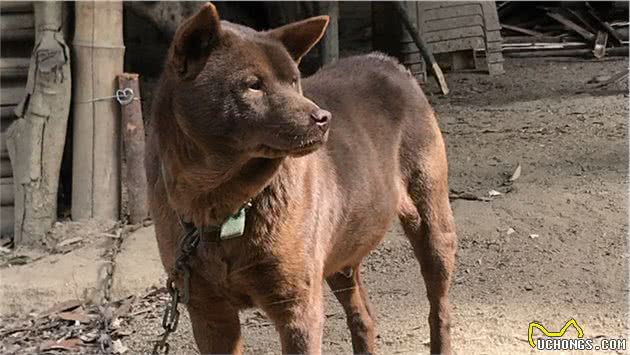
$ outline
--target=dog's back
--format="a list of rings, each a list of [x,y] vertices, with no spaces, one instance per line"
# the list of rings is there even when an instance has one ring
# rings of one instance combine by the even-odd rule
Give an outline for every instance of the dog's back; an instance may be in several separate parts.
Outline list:
[[[329,191],[335,188],[340,196],[333,207],[339,216],[327,262],[327,271],[333,272],[362,258],[380,241],[390,223],[398,213],[407,195],[405,188],[410,172],[410,164],[417,164],[405,158],[411,151],[415,155],[425,147],[434,145],[436,138],[441,139],[430,105],[415,80],[408,71],[393,58],[379,53],[344,58],[326,67],[303,81],[305,95],[322,107],[332,112],[334,119],[331,124],[330,137],[325,149],[313,154],[313,158],[330,162],[335,172],[336,184],[325,182]],[[362,236],[356,239],[353,234]]]

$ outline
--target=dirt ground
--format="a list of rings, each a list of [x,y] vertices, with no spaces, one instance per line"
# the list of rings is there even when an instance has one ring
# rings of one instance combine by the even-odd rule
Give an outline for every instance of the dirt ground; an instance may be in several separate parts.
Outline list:
[[[486,201],[452,200],[459,236],[458,264],[451,293],[454,349],[459,354],[519,354],[536,353],[526,341],[529,322],[538,321],[554,332],[573,317],[583,329],[585,338],[628,337],[628,251],[627,247],[628,137],[628,86],[626,81],[602,89],[590,90],[587,81],[596,76],[609,76],[629,66],[625,58],[600,62],[569,59],[532,59],[506,60],[506,74],[497,78],[474,72],[448,74],[447,79],[452,92],[448,97],[429,94],[446,140],[450,170],[450,188],[455,193],[467,192],[483,198],[492,190],[503,193]],[[418,265],[398,226],[394,225],[384,242],[368,257],[363,266],[364,279],[377,320],[377,349],[380,354],[407,354],[428,353],[428,303]],[[160,334],[161,308],[155,298],[134,303],[130,317],[123,320],[121,340],[131,354],[150,353],[152,342]],[[243,312],[242,319],[246,354],[274,354],[279,352],[278,338],[272,326],[259,311]],[[350,339],[342,309],[328,291],[323,349],[326,354],[351,353]],[[171,338],[171,354],[196,354],[186,312],[179,328]],[[510,187],[504,184],[520,164],[521,176]],[[438,91],[432,82],[426,88],[429,93]]]

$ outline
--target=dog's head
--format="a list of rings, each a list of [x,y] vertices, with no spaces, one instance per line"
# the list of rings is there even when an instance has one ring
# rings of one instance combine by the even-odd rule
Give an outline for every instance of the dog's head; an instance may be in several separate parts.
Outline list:
[[[203,150],[223,149],[252,157],[274,158],[305,155],[322,146],[326,142],[331,114],[303,95],[298,68],[299,60],[321,39],[329,20],[327,16],[315,17],[264,32],[258,32],[250,28],[221,21],[214,5],[208,3],[178,28],[170,48],[166,71],[170,70],[173,109],[177,124],[192,141]]]

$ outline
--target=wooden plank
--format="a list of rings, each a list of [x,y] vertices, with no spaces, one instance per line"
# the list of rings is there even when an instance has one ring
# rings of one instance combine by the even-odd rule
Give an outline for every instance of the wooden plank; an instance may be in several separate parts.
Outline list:
[[[565,10],[567,11],[577,19],[579,20],[581,24],[585,27],[585,29],[592,33],[598,32],[597,31],[597,29],[593,27],[589,21],[587,19],[580,11],[569,8],[571,7],[566,7]]]
[[[472,15],[459,17],[455,18],[441,19],[429,19],[425,20],[422,30],[423,35],[428,32],[446,30],[469,26],[474,26],[476,25],[482,27],[484,26],[483,17],[479,14],[474,14]]]
[[[427,43],[431,43],[435,42],[442,41],[456,40],[461,38],[474,37],[484,38],[484,32],[483,27],[479,26],[467,26],[453,29],[437,31],[425,32],[423,34],[423,38]]]
[[[33,1],[0,1],[0,14],[13,13],[24,13],[33,12]]]
[[[4,106],[0,106],[0,116],[2,119],[4,125],[4,122],[10,119],[15,119],[16,117],[14,111],[16,107],[16,105],[8,105]],[[3,125],[2,130],[7,129]]]
[[[13,178],[0,178],[0,206],[13,205],[14,203],[14,191]]]
[[[465,38],[461,38],[455,41],[441,41],[432,43],[428,43],[428,45],[434,53],[438,53],[451,52],[459,50],[476,49],[480,49],[484,48],[484,43],[483,38],[476,36],[473,37]]]
[[[5,133],[4,131],[0,133],[0,158],[4,160],[5,159],[7,159],[8,161],[9,158],[6,141],[6,131]],[[5,128],[3,127],[3,129],[7,129]]]
[[[464,16],[468,16],[472,14],[482,14],[480,3],[467,3],[469,4],[449,7],[447,8],[443,8],[425,9],[424,19],[443,19],[454,18]],[[431,2],[419,2],[424,5],[424,4],[428,4]]]
[[[123,71],[123,60],[124,52],[122,26],[122,4],[119,0],[110,2],[75,2],[75,34],[73,43],[74,53],[73,62],[74,76],[73,115],[74,119],[73,142],[72,217],[76,220],[93,218],[98,219],[117,220],[119,216],[120,194],[120,106],[115,100],[93,101],[94,98],[111,96],[117,88],[115,77]]]
[[[460,1],[426,1],[428,2],[423,2],[422,5],[424,10],[437,9],[444,9],[456,7],[464,5],[470,4],[470,2]]]
[[[11,163],[9,159],[1,159],[0,162],[0,177],[4,178],[5,177],[12,177],[13,175],[13,171]]]
[[[5,235],[12,235],[14,232],[14,206],[0,206],[0,234],[4,236]]]
[[[2,83],[2,87],[0,89],[1,93],[0,102],[1,106],[16,105],[23,99],[25,92],[25,83],[22,81],[18,81],[16,82]]]
[[[30,58],[0,58],[0,75],[4,78],[23,78],[27,77],[30,60]]]
[[[555,37],[551,36],[542,36],[538,37],[526,36],[507,36],[503,38],[503,44],[524,43],[532,43],[536,42],[547,43],[559,43],[563,42],[562,38]]]
[[[25,29],[34,31],[34,13],[25,13],[3,14],[1,15],[0,28],[2,32],[6,31],[17,30]]]
[[[544,33],[542,33],[524,28],[519,27],[505,24],[501,24],[502,29],[506,29],[515,32],[525,34],[531,36],[542,37]]]
[[[552,18],[566,27],[574,31],[587,40],[590,41],[594,38],[594,35],[561,14],[551,12],[547,12],[546,15]]]
[[[580,57],[584,57],[588,58],[593,56],[592,49],[574,49],[570,48],[568,49],[540,50],[534,51],[526,51],[510,53],[510,52],[505,53],[505,56],[514,57]],[[622,56],[627,57],[629,48],[627,46],[623,47],[607,48],[607,56]]]

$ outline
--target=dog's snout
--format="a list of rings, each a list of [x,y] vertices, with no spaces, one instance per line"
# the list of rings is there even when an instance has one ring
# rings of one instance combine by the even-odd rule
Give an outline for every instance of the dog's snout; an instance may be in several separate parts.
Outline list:
[[[328,124],[332,116],[330,112],[325,110],[321,109],[318,108],[311,112],[311,117],[316,124],[321,128],[324,129]]]

